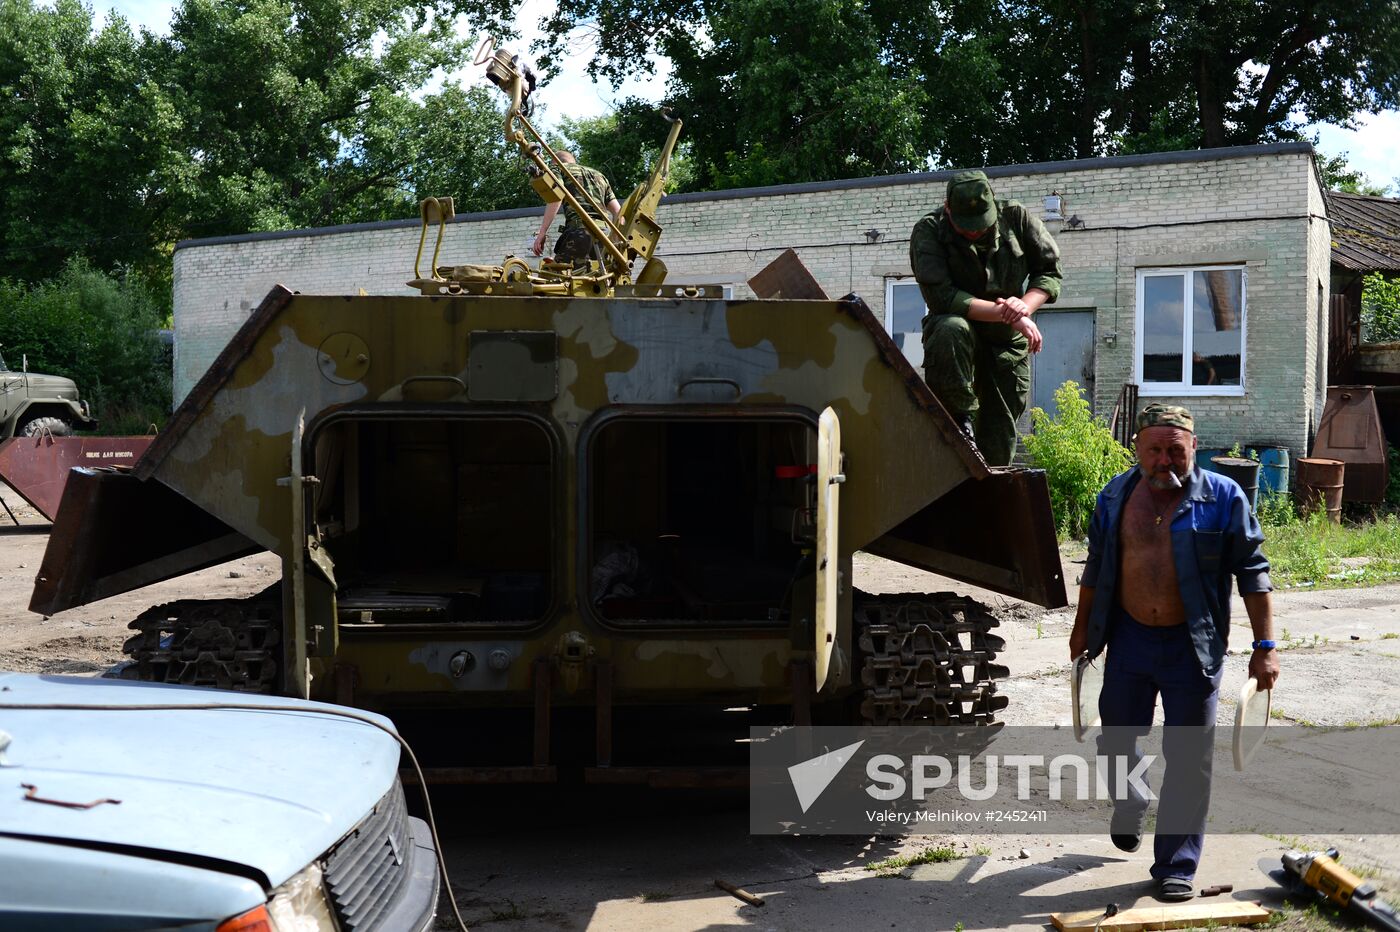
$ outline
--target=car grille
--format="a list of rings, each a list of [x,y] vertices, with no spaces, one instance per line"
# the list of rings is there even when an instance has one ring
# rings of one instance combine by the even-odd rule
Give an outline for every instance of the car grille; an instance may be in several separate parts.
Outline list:
[[[355,932],[374,929],[378,921],[393,904],[407,878],[408,863],[412,845],[409,823],[401,784],[396,780],[393,787],[379,802],[372,813],[332,849],[326,860],[325,875],[333,906],[343,932]]]

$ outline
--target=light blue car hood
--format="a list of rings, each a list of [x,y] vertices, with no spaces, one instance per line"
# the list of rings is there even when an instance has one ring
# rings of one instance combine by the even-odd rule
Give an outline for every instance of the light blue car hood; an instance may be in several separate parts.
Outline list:
[[[0,832],[90,844],[131,846],[229,862],[261,872],[271,888],[283,883],[348,833],[394,785],[400,756],[397,740],[372,725],[314,711],[338,706],[222,691],[86,678],[0,673],[0,729],[12,738],[0,766]],[[6,708],[10,703],[153,704],[168,706],[169,711],[43,711]],[[209,702],[305,706],[306,712],[180,709]],[[39,797],[75,802],[117,799],[86,810],[26,801],[21,784],[33,784]]]

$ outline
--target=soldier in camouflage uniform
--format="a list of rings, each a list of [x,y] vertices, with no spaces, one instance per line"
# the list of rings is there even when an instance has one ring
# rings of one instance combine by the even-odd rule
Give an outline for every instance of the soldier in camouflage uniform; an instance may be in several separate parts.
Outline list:
[[[1054,302],[1059,295],[1062,277],[1057,245],[1042,223],[1016,201],[995,199],[986,175],[980,171],[962,171],[949,181],[944,205],[924,216],[913,228],[910,246],[911,265],[929,312],[923,320],[925,380],[935,394],[976,443],[989,466],[1009,465],[1015,450],[1016,422],[1025,409],[1029,387],[1029,352],[1039,352],[1042,337],[1031,316],[1041,305]]]
[[[561,200],[547,205],[539,230],[532,245],[532,251],[536,256],[543,253],[547,232],[563,204],[565,219],[564,227],[555,243],[554,259],[561,262],[585,263],[589,258],[602,259],[601,246],[595,242],[573,209]],[[621,207],[606,177],[599,171],[577,163],[576,159],[570,152],[559,150],[557,154],[561,163],[561,176],[564,184],[595,221],[606,230],[603,217],[592,212],[585,192],[606,209],[615,221],[620,215]]]

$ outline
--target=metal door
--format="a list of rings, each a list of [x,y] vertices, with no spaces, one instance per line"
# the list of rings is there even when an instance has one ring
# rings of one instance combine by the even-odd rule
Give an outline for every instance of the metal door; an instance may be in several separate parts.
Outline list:
[[[1053,417],[1058,412],[1053,393],[1066,381],[1071,380],[1079,384],[1092,404],[1094,375],[1094,312],[1090,310],[1075,311],[1038,312],[1034,318],[1043,336],[1042,351],[1032,357],[1032,386],[1030,406],[1042,408]]]

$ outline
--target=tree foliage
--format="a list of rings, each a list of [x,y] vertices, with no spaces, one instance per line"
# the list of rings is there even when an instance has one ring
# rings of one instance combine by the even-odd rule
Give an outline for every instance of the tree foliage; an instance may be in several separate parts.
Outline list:
[[[72,378],[102,424],[103,432],[140,433],[150,424],[163,422],[171,408],[170,366],[165,365],[157,331],[163,322],[163,312],[150,287],[133,275],[119,279],[92,268],[84,259],[71,261],[50,280],[34,286],[0,278],[0,341],[10,365],[18,369],[21,356],[27,356],[30,370]]]
[[[558,125],[561,144],[575,153],[581,162],[602,172],[610,181],[620,199],[624,199],[634,187],[649,175],[670,130],[670,125],[656,105],[634,97],[624,101],[611,113],[598,117],[578,118],[562,117]],[[688,135],[692,128],[686,125],[671,160],[667,191],[690,190],[695,184],[692,156],[693,140]]]
[[[666,97],[687,124],[673,172],[672,190],[823,180],[949,166],[997,164],[1296,138],[1303,120],[1345,124],[1358,114],[1400,105],[1400,5],[1391,0],[1289,0],[1268,4],[1235,0],[947,0],[922,5],[876,0],[570,0],[547,17],[543,63],[549,71],[591,39],[590,71],[617,83],[668,55],[673,67]],[[502,101],[492,90],[451,81],[469,51],[457,28],[460,15],[481,31],[508,38],[517,6],[504,0],[179,0],[168,37],[134,30],[118,16],[99,26],[85,0],[0,0],[0,273],[30,283],[55,275],[71,257],[166,288],[173,244],[181,238],[412,216],[422,195],[453,195],[464,212],[536,204],[515,154],[501,140]],[[560,134],[625,193],[649,167],[667,129],[650,102],[630,98],[607,118],[561,120]]]
[[[1375,183],[1364,173],[1351,167],[1345,153],[1332,157],[1320,152],[1317,156],[1317,165],[1323,186],[1327,190],[1370,196],[1385,196],[1389,188]]]
[[[1400,341],[1400,279],[1388,278],[1374,271],[1363,278],[1362,304],[1360,316],[1362,341],[1368,343],[1386,343]]]
[[[856,176],[928,164],[944,166],[1023,162],[1295,139],[1309,121],[1347,125],[1356,115],[1400,106],[1400,6],[1389,0],[1289,0],[1265,5],[1248,0],[953,0],[924,5],[872,0],[581,0],[560,6],[545,22],[544,64],[555,67],[567,50],[592,43],[589,72],[615,81],[651,69],[654,54],[669,55],[674,65],[668,98],[698,123],[696,156],[702,184],[726,185]]]
[[[180,0],[167,37],[134,31],[118,16],[96,29],[92,9],[78,0],[0,0],[0,271],[19,280],[37,282],[57,273],[72,256],[84,257],[98,270],[132,270],[158,286],[168,283],[171,247],[180,238],[414,216],[420,196],[453,194],[466,211],[537,204],[515,154],[502,141],[503,106],[495,92],[440,79],[464,63],[468,49],[454,28],[458,0]],[[515,10],[500,0],[470,0],[476,22],[497,24]]]
[[[52,7],[40,7],[27,0],[0,0],[0,211],[0,272],[32,281],[56,273],[71,255],[84,255],[103,268],[129,263],[153,273],[165,260],[162,248],[178,230],[175,203],[190,172],[190,161],[178,149],[184,127],[168,87],[155,79],[155,41],[149,35],[135,36],[120,17],[94,32],[91,10],[75,0],[57,0]]]
[[[701,187],[738,187],[790,181],[824,180],[918,170],[926,158],[920,140],[925,99],[923,90],[898,63],[883,61],[877,21],[864,6],[842,0],[728,0],[722,8],[710,13],[706,34],[670,36],[664,48],[673,61],[672,104],[694,121],[693,150]]]

